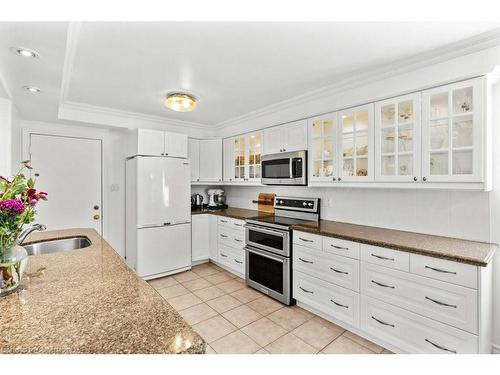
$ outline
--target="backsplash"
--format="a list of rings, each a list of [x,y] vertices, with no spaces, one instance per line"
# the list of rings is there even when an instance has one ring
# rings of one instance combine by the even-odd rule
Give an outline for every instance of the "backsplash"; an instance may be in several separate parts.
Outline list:
[[[251,203],[261,191],[289,196],[319,197],[321,201],[321,219],[331,220],[373,226],[482,241],[490,241],[490,222],[489,193],[474,191],[384,189],[324,188],[290,187],[265,187],[223,186],[226,192],[228,205],[234,207],[256,209],[256,204]]]

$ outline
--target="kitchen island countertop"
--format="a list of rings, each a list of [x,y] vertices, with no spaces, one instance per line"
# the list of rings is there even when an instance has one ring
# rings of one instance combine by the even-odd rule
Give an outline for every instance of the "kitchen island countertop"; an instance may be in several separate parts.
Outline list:
[[[32,234],[26,242],[82,236],[89,239],[93,245],[86,248],[29,257],[29,261],[21,287],[16,292],[0,298],[0,353],[87,353],[91,354],[114,353],[204,353],[206,344],[171,306],[146,282],[135,274],[109,244],[92,229],[70,229]]]

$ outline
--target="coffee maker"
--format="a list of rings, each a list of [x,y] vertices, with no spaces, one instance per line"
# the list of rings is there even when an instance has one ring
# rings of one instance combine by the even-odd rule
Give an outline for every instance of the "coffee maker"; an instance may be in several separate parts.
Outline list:
[[[209,199],[208,204],[208,208],[211,209],[217,209],[226,208],[224,190],[220,189],[209,189],[208,188],[207,193]]]

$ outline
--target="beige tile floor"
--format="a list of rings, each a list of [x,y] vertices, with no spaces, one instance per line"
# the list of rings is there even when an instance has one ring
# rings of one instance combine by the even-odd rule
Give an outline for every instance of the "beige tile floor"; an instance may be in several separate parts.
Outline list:
[[[150,281],[150,285],[161,294],[207,342],[207,354],[250,353],[262,354],[273,353],[289,354],[296,353],[310,354],[314,353],[335,354],[368,354],[391,353],[382,347],[358,336],[297,306],[288,307],[246,286],[243,280],[211,263],[194,266],[191,270],[176,275]]]

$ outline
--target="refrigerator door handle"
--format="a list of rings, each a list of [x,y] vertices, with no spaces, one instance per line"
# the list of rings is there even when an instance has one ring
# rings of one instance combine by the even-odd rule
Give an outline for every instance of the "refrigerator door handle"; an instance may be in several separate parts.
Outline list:
[[[172,226],[177,225],[188,224],[191,222],[189,221],[182,221],[178,222],[168,222],[161,224],[155,224],[139,226],[136,228],[138,229],[155,228],[167,226]]]

